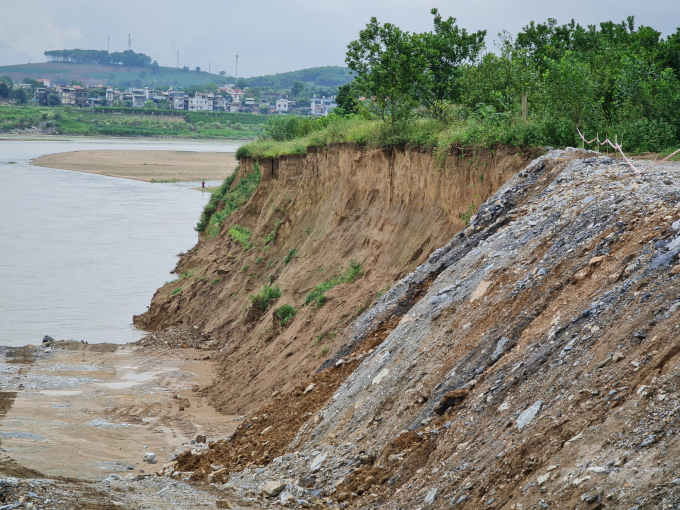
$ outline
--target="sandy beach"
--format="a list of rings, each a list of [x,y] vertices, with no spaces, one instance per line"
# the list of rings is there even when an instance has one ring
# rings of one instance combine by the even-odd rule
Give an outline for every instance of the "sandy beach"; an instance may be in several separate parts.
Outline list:
[[[177,151],[98,150],[49,154],[32,160],[32,164],[37,166],[77,171],[144,181],[182,181],[221,180],[227,177],[237,165],[234,153],[221,153]]]

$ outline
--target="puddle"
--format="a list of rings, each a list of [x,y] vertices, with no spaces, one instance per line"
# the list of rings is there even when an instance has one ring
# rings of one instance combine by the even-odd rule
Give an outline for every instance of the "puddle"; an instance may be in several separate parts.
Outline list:
[[[68,396],[77,395],[82,393],[82,391],[76,390],[45,390],[38,392],[41,394],[49,396]]]
[[[102,386],[111,389],[125,389],[130,388],[137,385],[142,383],[135,381],[129,382],[121,382],[101,383],[97,383],[98,386]]]

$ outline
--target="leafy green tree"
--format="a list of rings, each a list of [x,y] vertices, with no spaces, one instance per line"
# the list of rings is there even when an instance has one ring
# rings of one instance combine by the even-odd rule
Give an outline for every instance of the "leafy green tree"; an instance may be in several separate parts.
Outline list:
[[[337,107],[332,111],[337,115],[350,115],[359,113],[360,103],[357,92],[353,87],[351,83],[348,83],[339,87],[339,91],[336,97],[336,101]]]
[[[244,78],[238,78],[236,81],[236,87],[242,90],[248,87],[249,87],[250,84],[248,80]]]
[[[154,101],[149,99],[143,104],[143,108],[148,109],[157,109],[158,107]]]
[[[224,71],[220,71],[219,74],[221,76],[226,76],[226,72]]]
[[[210,83],[205,84],[204,89],[212,92],[216,92],[217,91],[219,87],[216,83],[212,82],[208,82]]]
[[[297,97],[304,91],[305,87],[306,87],[304,82],[297,80],[295,80],[292,85],[290,89],[290,93],[293,98]]]
[[[0,76],[0,82],[2,82],[6,84],[10,89],[13,87],[14,82],[12,78],[8,75],[4,75]]]
[[[81,81],[73,80],[72,80],[70,84],[70,86],[74,87],[75,86],[83,86],[83,83]]]
[[[0,82],[0,98],[5,99],[9,99],[11,90],[9,86],[4,82]]]
[[[11,94],[11,98],[15,100],[18,104],[26,104],[28,101],[28,96],[26,92],[23,88],[19,87],[19,88],[12,89]]]
[[[260,114],[265,114],[265,115],[270,113],[270,107],[266,106],[260,106],[259,111]]]
[[[199,74],[201,73],[201,69],[198,65],[195,69],[196,73]]]
[[[385,120],[389,119],[394,130],[397,121],[409,118],[418,103],[415,91],[423,88],[424,77],[423,72],[427,63],[422,51],[421,38],[412,36],[408,33],[389,23],[381,25],[374,16],[360,33],[359,38],[349,44],[345,61],[350,69],[356,73],[355,83],[358,92],[366,96],[369,109]]]
[[[60,105],[61,101],[58,94],[55,92],[50,92],[47,96],[47,105],[51,107]]]
[[[183,66],[182,71],[186,73],[189,72],[189,67],[187,66]]]
[[[466,29],[460,29],[456,24],[456,19],[451,17],[444,21],[436,8],[430,11],[434,18],[434,31],[425,33],[419,36],[426,63],[425,72],[425,78],[422,82],[422,88],[419,92],[419,99],[428,109],[435,118],[441,118],[445,108],[444,103],[459,98],[458,81],[460,73],[460,67],[465,64],[473,64],[478,58],[480,53],[484,48],[485,30],[468,34]]]

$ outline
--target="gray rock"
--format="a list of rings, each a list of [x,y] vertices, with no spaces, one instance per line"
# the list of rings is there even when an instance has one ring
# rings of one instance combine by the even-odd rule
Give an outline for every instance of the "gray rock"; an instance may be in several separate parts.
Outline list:
[[[540,410],[542,405],[542,400],[538,400],[538,401],[521,413],[517,420],[517,426],[520,431],[533,420]]]
[[[157,461],[156,455],[155,454],[151,452],[147,452],[143,457],[143,461],[151,464],[155,464]]]
[[[432,488],[425,497],[424,499],[424,503],[429,505],[433,504],[436,498],[437,493],[437,489],[436,488]]]
[[[319,471],[321,467],[321,466],[326,459],[327,458],[327,454],[326,453],[322,453],[322,454],[317,455],[312,462],[310,466],[310,472],[314,473]]]
[[[270,497],[275,497],[279,495],[285,488],[287,484],[277,481],[269,481],[262,489],[265,494]]]

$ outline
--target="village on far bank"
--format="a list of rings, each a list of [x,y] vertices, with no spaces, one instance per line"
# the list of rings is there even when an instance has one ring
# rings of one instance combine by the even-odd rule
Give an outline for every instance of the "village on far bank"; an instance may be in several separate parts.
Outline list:
[[[164,91],[147,87],[126,89],[98,84],[52,84],[50,79],[39,79],[28,83],[5,83],[0,80],[0,85],[20,94],[13,93],[11,97],[24,96],[24,101],[11,101],[20,104],[30,104],[43,107],[68,106],[83,108],[107,106],[111,107],[156,109],[180,111],[229,112],[275,115],[291,114],[314,116],[327,116],[336,106],[335,95],[311,98],[309,106],[299,106],[297,101],[290,99],[288,91],[279,91],[257,92],[258,97],[247,89],[237,88],[235,84],[225,83],[213,88],[213,90],[194,91],[193,95],[183,90],[170,88]]]

